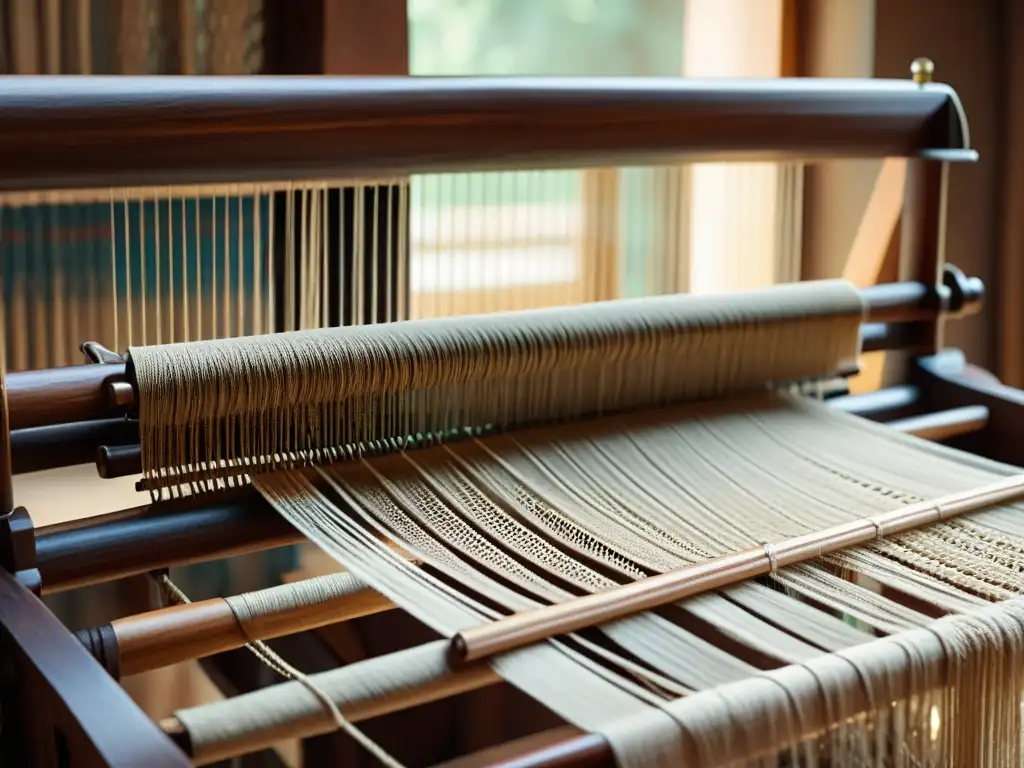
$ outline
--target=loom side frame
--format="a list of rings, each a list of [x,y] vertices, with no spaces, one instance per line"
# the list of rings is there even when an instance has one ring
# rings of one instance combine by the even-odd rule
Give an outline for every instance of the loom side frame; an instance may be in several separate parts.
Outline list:
[[[116,766],[144,765],[154,768],[187,768],[191,763],[166,735],[133,703],[126,692],[94,660],[85,648],[34,595],[10,574],[0,568],[0,656],[2,660],[4,685],[0,687],[5,735],[0,753],[7,766],[53,765]],[[13,730],[18,738],[7,736]]]
[[[362,94],[345,91],[346,83],[325,78],[310,79],[296,96],[277,92],[280,105],[264,110],[258,103],[274,96],[272,85],[253,79],[185,84],[166,78],[147,84],[122,79],[104,83],[74,79],[82,97],[69,98],[72,81],[0,81],[0,176],[2,189],[66,188],[106,183],[221,182],[367,173],[483,169],[499,156],[501,165],[524,164],[545,167],[682,159],[688,151],[706,160],[780,159],[837,156],[904,156],[912,158],[904,216],[907,226],[900,258],[906,275],[930,296],[939,293],[947,163],[973,159],[964,114],[951,88],[874,81],[744,83],[689,92],[675,81],[643,94],[623,86],[610,101],[599,93],[606,82],[589,80],[581,91],[516,91],[516,84],[501,92],[472,90],[463,80],[425,107],[421,82],[396,81],[396,94],[370,89]],[[532,762],[502,763],[521,765],[603,764],[610,756],[602,739],[586,736],[546,747]],[[941,322],[932,315],[904,326],[882,325],[880,338],[892,343],[913,343],[915,351],[936,351],[941,341]],[[113,553],[112,531],[122,530],[122,541],[143,542],[136,524],[156,521],[166,507],[143,508],[103,522],[99,543]],[[261,546],[264,539],[252,535],[252,505],[239,499],[237,511],[247,519],[225,516],[226,538],[205,551],[207,557],[237,551],[224,542],[245,540],[241,547]],[[87,522],[83,527],[47,533],[78,536],[77,565],[95,573]],[[72,153],[54,150],[53,135],[72,130],[81,140]],[[122,118],[116,131],[88,101],[97,95]],[[36,541],[38,562],[46,582],[48,542],[45,535]],[[543,140],[528,141],[524,127],[544,127]],[[62,717],[84,718],[77,705],[62,704]],[[698,125],[703,137],[678,131],[679,124]],[[240,98],[216,91],[221,84],[244,92]],[[40,99],[23,98],[39,86],[50,90]],[[124,561],[107,567],[109,577],[124,572]],[[836,96],[844,98],[847,112],[836,108]],[[25,587],[15,584],[10,588],[27,598]],[[149,526],[149,537],[161,532],[159,526]],[[96,764],[131,765],[123,760]],[[912,328],[905,336],[891,331]]]

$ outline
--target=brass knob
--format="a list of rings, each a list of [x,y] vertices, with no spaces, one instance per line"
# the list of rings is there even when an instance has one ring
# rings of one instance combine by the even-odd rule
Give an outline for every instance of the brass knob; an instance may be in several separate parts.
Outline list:
[[[932,82],[935,66],[933,61],[924,57],[919,57],[912,62],[910,67],[913,80],[919,85],[923,85]]]

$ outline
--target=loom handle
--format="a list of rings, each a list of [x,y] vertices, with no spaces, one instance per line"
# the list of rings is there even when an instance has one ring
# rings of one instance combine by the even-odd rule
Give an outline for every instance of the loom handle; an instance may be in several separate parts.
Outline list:
[[[503,619],[466,630],[452,638],[450,652],[455,662],[475,661],[557,636],[616,620],[759,576],[836,551],[867,543],[877,538],[901,533],[995,504],[1009,501],[1024,495],[1024,475],[1015,475],[989,485],[906,506],[874,517],[847,522],[821,531],[719,557],[607,590],[538,609],[515,614]]]
[[[125,362],[124,358],[117,353],[110,350],[98,342],[90,341],[85,341],[80,344],[80,350],[84,355],[88,363],[97,364],[121,364]]]

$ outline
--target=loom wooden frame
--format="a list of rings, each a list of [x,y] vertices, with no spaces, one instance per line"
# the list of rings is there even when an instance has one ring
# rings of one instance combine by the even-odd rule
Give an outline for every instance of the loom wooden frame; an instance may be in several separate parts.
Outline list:
[[[512,167],[566,167],[688,159],[733,160],[868,156],[908,158],[901,231],[901,284],[873,288],[875,312],[863,332],[868,347],[911,352],[904,384],[839,406],[883,419],[982,405],[991,418],[961,417],[981,429],[952,441],[1002,460],[1024,462],[1014,434],[1024,397],[941,348],[942,317],[977,308],[982,286],[944,265],[943,228],[949,162],[973,160],[964,113],[951,89],[903,82],[794,80],[697,83],[673,80],[299,79],[45,79],[0,80],[0,191],[18,191],[136,184],[219,183]],[[26,511],[14,508],[9,467],[25,470],[74,435],[90,435],[86,446],[132,444],[133,436],[124,432],[126,404],[113,385],[131,384],[121,363],[6,375],[2,389],[0,431],[0,520],[0,649],[3,653],[0,750],[14,765],[42,765],[56,754],[84,767],[134,765],[126,755],[145,755],[148,765],[188,765],[185,754],[145,719],[94,662],[104,644],[87,651],[29,592],[57,591],[158,568],[292,543],[300,537],[251,492],[146,507],[35,532]],[[533,738],[504,752],[502,765],[606,765],[611,755],[599,736],[570,736],[572,729]],[[83,458],[83,449],[65,450],[59,462],[76,463]],[[99,699],[109,708],[100,723],[89,711]],[[118,722],[119,744],[111,740],[109,722]],[[500,762],[489,752],[473,765]],[[74,146],[60,143],[68,131],[77,137]],[[80,700],[83,684],[93,693],[88,703]]]

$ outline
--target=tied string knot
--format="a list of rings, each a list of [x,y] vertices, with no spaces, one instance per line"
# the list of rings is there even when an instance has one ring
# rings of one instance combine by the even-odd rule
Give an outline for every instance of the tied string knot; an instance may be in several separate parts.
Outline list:
[[[762,542],[764,553],[769,562],[770,573],[773,577],[778,573],[778,560],[775,545],[769,542]]]

